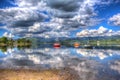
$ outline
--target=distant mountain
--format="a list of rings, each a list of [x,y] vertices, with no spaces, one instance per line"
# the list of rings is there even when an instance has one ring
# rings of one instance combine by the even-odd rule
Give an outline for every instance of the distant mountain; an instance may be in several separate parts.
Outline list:
[[[54,38],[41,38],[43,37],[35,38],[31,38],[31,39],[34,43],[35,44],[40,44],[45,42],[46,43],[50,43],[59,42],[67,40],[86,40],[84,41],[89,40],[102,40],[106,39],[104,40],[109,39],[120,39],[120,35],[116,35],[114,36],[104,36],[90,37],[82,37],[70,38],[66,37]]]

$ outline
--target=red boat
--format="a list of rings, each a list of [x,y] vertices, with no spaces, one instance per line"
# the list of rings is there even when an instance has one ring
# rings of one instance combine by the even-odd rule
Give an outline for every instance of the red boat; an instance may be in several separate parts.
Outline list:
[[[54,48],[60,48],[61,47],[60,43],[55,43],[53,44]]]

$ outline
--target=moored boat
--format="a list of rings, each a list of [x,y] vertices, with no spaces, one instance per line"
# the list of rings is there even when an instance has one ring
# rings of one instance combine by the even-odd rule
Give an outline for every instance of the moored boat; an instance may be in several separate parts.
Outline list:
[[[53,44],[54,48],[60,48],[61,46],[61,44],[57,42]]]
[[[77,42],[75,42],[74,45],[75,48],[77,48],[81,45]]]

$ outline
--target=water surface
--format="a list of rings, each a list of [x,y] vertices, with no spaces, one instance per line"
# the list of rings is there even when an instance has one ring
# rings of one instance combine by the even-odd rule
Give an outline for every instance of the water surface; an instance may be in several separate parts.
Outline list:
[[[37,69],[41,70],[58,69],[69,69],[74,72],[78,75],[79,75],[79,80],[120,80],[120,50],[104,49],[90,49],[72,48],[58,48],[60,49],[45,47],[47,48],[43,47],[45,48],[8,48],[5,50],[0,50],[0,68],[3,69],[22,69],[20,68],[27,69]]]

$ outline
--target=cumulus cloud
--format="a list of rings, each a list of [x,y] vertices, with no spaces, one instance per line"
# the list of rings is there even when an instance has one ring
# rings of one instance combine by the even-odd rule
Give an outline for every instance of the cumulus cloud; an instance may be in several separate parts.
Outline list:
[[[67,12],[71,11],[69,12],[73,11],[77,11],[75,10],[79,9],[80,4],[78,3],[82,1],[83,0],[78,0],[72,1],[74,0],[69,0],[63,1],[65,0],[56,0],[50,1],[52,0],[46,0],[48,5],[49,6],[53,8],[58,9],[65,11],[69,11]]]
[[[89,29],[91,30],[87,29],[83,30],[77,33],[76,34],[77,37],[89,37],[102,36],[106,36],[119,35],[120,33],[120,31],[114,31],[110,29],[108,29],[102,26],[101,26],[97,29]]]
[[[16,37],[11,33],[5,32],[3,35],[4,37],[11,38]]]
[[[97,24],[100,20],[94,17],[97,16],[94,6],[97,4],[100,4],[98,0],[91,0],[93,1],[87,0],[50,0],[35,0],[37,1],[31,0],[15,0],[15,5],[16,3],[17,7],[8,8],[4,9],[0,9],[0,23],[3,23],[7,25],[8,29],[9,31],[9,29],[13,30],[13,32],[17,34],[22,36],[29,35],[42,35],[47,34],[51,35],[51,33],[57,34],[56,37],[61,37],[58,35],[61,35],[63,38],[63,35],[69,34],[69,31],[74,30],[79,28],[83,28],[93,26]]]
[[[96,23],[100,21],[98,20],[96,20],[92,17],[96,15],[95,11],[94,10],[93,6],[98,3],[96,0],[93,1],[87,0],[82,1],[84,0],[75,0],[77,1],[71,0],[62,1],[64,0],[58,0],[50,1],[52,0],[47,0],[47,6],[51,6],[50,7],[49,11],[55,16],[53,17],[56,17],[60,19],[62,18],[64,22],[63,21],[62,26],[66,27],[62,29],[66,29],[64,30],[68,29],[67,30],[71,29],[72,30],[71,28],[76,28],[83,27],[83,28],[85,27],[92,26],[96,24],[98,24]],[[94,24],[91,23],[95,22],[94,23]]]
[[[51,11],[53,11],[53,15],[57,17],[60,17],[60,18],[70,18],[74,16],[76,11],[78,11],[79,8],[80,6],[80,2],[82,2],[82,0],[75,0],[75,1],[74,0],[53,0],[52,2],[51,0],[46,0],[47,3],[47,6],[49,6],[51,8]],[[54,10],[54,11],[53,11]]]
[[[36,22],[40,22],[45,20],[47,17],[45,14],[39,13],[36,11],[31,9],[25,8],[11,8],[7,9],[0,9],[0,15],[1,13],[0,18],[0,22],[3,23],[7,24],[9,27],[27,27],[32,25]]]
[[[120,26],[120,13],[119,13],[115,15],[108,19],[110,20],[107,22],[116,26]]]

